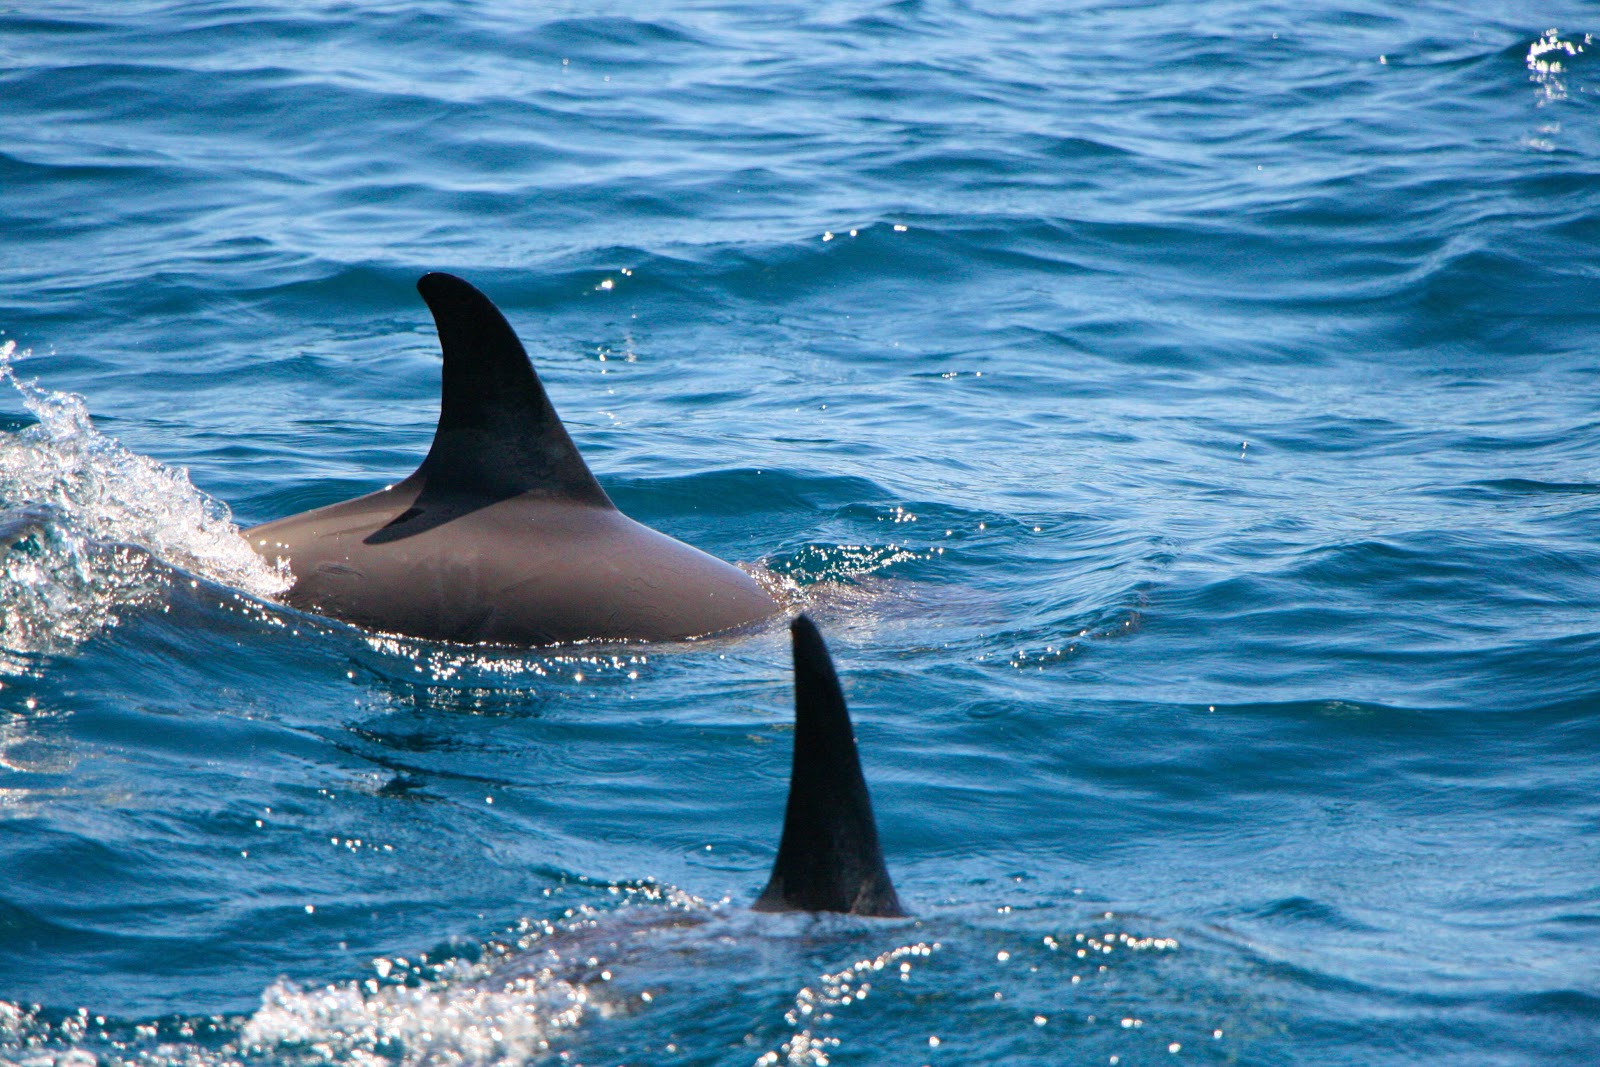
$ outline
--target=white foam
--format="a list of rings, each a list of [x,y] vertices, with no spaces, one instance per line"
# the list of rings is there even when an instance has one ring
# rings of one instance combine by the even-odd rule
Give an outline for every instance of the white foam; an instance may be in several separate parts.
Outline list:
[[[552,1037],[581,1023],[590,1001],[586,987],[542,971],[497,983],[481,980],[476,983],[427,982],[415,987],[351,982],[304,990],[290,982],[277,982],[264,993],[262,1006],[245,1025],[237,1043],[244,1054],[274,1054],[300,1049],[312,1051],[320,1060],[369,1066],[423,1067],[440,1064],[504,1067],[522,1064],[549,1051]]]
[[[232,1067],[264,1057],[269,1062],[340,1064],[350,1067],[511,1067],[543,1058],[559,1035],[578,1027],[588,1013],[602,1008],[585,985],[545,968],[520,967],[515,974],[497,977],[495,965],[449,962],[435,969],[435,978],[412,985],[349,981],[307,989],[283,979],[265,989],[260,1007],[246,1019],[213,1017],[213,1023],[239,1027],[235,1038],[215,1045],[163,1036],[157,1022],[105,1029],[106,1020],[83,1009],[54,1022],[41,1017],[37,1009],[0,1001],[0,1066],[19,1067]]]
[[[18,379],[14,371],[15,343],[7,342],[0,346],[0,378],[11,383],[38,424],[13,434],[0,434],[0,607],[0,645],[11,655],[0,655],[0,671],[15,671],[21,662],[17,655],[63,652],[119,620],[120,612],[160,602],[171,580],[170,567],[265,599],[281,594],[292,582],[285,566],[274,567],[255,554],[232,521],[227,507],[194,487],[184,469],[168,467],[130,450],[94,429],[83,397],[41,388],[35,381]]]

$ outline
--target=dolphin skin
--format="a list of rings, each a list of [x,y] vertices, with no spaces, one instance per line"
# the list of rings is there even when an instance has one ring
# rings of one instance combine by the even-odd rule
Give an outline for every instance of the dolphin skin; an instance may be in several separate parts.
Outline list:
[[[385,490],[260,525],[245,533],[254,549],[269,560],[286,558],[295,581],[283,600],[292,607],[382,631],[453,642],[535,646],[586,640],[671,641],[703,636],[771,617],[781,608],[746,572],[631,520],[617,510],[586,465],[549,401],[515,332],[492,302],[467,282],[445,273],[429,273],[416,286],[435,318],[444,359],[440,419],[429,454],[413,474]]]
[[[795,682],[796,719],[791,780],[779,850],[767,886],[752,907],[758,911],[829,911],[876,917],[901,917],[905,915],[883,861],[869,793],[862,773],[850,718],[828,650],[814,623],[802,613],[791,624]]]

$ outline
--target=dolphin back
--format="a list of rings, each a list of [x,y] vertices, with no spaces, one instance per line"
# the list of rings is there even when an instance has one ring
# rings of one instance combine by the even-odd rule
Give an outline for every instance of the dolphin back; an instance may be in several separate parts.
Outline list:
[[[768,884],[752,908],[759,911],[828,911],[879,917],[902,917],[904,913],[883,861],[870,799],[861,769],[849,715],[829,653],[818,630],[808,617],[800,614],[791,625],[795,678],[796,712],[792,774],[780,847]]]

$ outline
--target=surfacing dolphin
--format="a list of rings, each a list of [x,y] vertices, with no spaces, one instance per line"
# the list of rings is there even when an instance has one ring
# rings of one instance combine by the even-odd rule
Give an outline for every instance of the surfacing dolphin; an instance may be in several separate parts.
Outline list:
[[[819,631],[803,613],[791,623],[795,684],[796,717],[791,781],[779,850],[767,886],[752,907],[758,911],[830,911],[877,917],[905,916],[882,858],[871,802],[861,769],[850,718],[831,658]]]
[[[385,490],[263,524],[245,534],[267,559],[287,558],[295,582],[284,598],[290,606],[378,630],[437,640],[533,646],[592,639],[662,641],[702,636],[770,617],[780,606],[744,571],[631,520],[617,510],[588,468],[562,425],[513,330],[493,303],[470,284],[449,274],[429,273],[416,286],[435,318],[443,354],[442,402],[437,430],[428,455],[413,475]]]

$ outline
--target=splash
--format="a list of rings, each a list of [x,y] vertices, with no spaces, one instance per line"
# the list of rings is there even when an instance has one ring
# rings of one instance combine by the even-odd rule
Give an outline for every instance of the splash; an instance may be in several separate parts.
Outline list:
[[[437,978],[411,985],[367,979],[307,989],[283,979],[264,991],[260,1008],[248,1017],[169,1018],[130,1025],[80,1011],[56,1019],[43,1009],[0,1001],[0,1063],[20,1067],[242,1067],[247,1064],[349,1067],[514,1067],[550,1054],[554,1042],[580,1024],[590,1011],[593,998],[587,987],[548,968],[495,983],[484,976],[482,966],[462,963],[436,968]]]
[[[184,469],[166,467],[95,431],[82,397],[41,389],[35,381],[17,379],[13,365],[15,342],[0,344],[0,378],[13,386],[37,424],[12,434],[0,433],[0,673],[18,673],[37,655],[66,653],[105,628],[117,625],[124,612],[160,605],[170,585],[174,569],[266,599],[282,593],[291,583],[286,568],[270,566],[248,547],[225,506],[194,487]]]
[[[247,1056],[269,1056],[278,1061],[407,1067],[441,1064],[512,1067],[551,1051],[552,1038],[578,1025],[587,1013],[590,997],[586,987],[545,969],[534,974],[515,977],[501,984],[430,982],[414,987],[354,982],[308,990],[283,981],[266,990],[261,1008],[249,1019],[240,1036],[240,1051]]]
[[[373,961],[375,977],[309,989],[281,980],[264,993],[261,1007],[245,1022],[229,1052],[252,1061],[263,1056],[272,1064],[294,1063],[350,1065],[356,1067],[517,1067],[553,1053],[590,1015],[608,1015],[619,1008],[603,991],[614,975],[592,954],[626,928],[626,910],[644,904],[640,921],[650,924],[703,920],[706,903],[673,887],[644,882],[610,884],[609,892],[623,902],[623,911],[602,911],[586,904],[567,909],[559,919],[524,919],[506,940],[486,943],[482,959],[415,960],[381,958]]]

